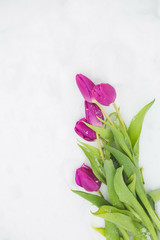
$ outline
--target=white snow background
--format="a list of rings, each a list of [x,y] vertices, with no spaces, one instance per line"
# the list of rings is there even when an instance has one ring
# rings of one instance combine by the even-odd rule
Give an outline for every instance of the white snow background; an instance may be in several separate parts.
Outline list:
[[[104,239],[100,235],[92,230],[91,225],[100,226],[104,222],[90,214],[90,209],[95,210],[89,203],[72,193],[70,189],[80,189],[75,184],[74,180],[75,168],[80,167],[83,162],[88,163],[84,155],[76,143],[77,136],[74,132],[75,122],[84,116],[83,99],[75,83],[75,74],[81,73],[87,76],[96,83],[108,82],[116,88],[117,94],[116,104],[120,107],[122,116],[128,125],[132,117],[146,104],[155,98],[156,100],[153,106],[146,115],[141,137],[140,152],[140,164],[144,169],[144,174],[147,192],[160,187],[160,50],[160,0],[76,0],[0,0],[0,240],[89,240]],[[160,205],[157,205],[157,210],[160,215]],[[113,107],[110,107],[107,111],[112,111]]]

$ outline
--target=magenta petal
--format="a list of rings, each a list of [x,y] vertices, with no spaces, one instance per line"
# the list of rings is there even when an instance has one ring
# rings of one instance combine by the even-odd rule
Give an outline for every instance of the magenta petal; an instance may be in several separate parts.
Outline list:
[[[103,84],[99,84],[94,87],[92,91],[93,96],[99,103],[103,105],[108,106],[115,101],[116,97],[116,92],[114,88],[109,84],[105,84],[101,83]]]
[[[82,187],[81,180],[80,182],[79,170],[77,168],[76,172],[75,179],[77,185]]]
[[[88,127],[86,126],[84,122],[87,122],[85,118],[83,118],[79,120],[76,124],[74,129],[77,134],[84,139],[88,141],[94,141],[96,139],[96,135],[95,131],[94,131]]]
[[[81,74],[77,74],[76,77],[76,79],[77,85],[82,95],[86,101],[91,102],[93,101],[92,91],[94,86],[96,85],[89,79],[85,76]]]
[[[90,103],[86,101],[85,102],[85,109],[86,119],[89,124],[96,126],[101,126],[104,124],[100,121],[99,121],[97,117],[101,118],[103,121],[104,119],[102,112],[98,106],[94,103]]]
[[[90,191],[98,191],[101,185],[101,183],[94,174],[91,168],[84,164],[81,167],[76,170],[76,174],[75,178],[77,185],[78,185],[84,188],[85,190]]]

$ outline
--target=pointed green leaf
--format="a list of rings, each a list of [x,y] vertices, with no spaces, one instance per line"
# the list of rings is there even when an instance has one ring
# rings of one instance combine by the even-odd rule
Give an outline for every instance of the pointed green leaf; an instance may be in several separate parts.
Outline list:
[[[114,118],[113,122],[116,127],[123,135],[126,143],[129,149],[132,151],[132,146],[130,138],[127,132],[122,125],[122,123],[121,123],[117,114],[118,113],[114,113]],[[124,122],[124,124],[126,128],[127,129],[126,125],[125,124]]]
[[[98,232],[102,235],[105,236],[105,228],[97,228],[92,226],[93,229]]]
[[[125,142],[127,145],[130,151],[131,153],[132,151],[132,144],[129,136],[127,131],[122,127],[122,126],[121,124],[120,130],[123,135]]]
[[[130,237],[126,230],[122,229],[124,228],[119,228],[120,231],[122,235],[124,240],[130,240]]]
[[[151,236],[149,232],[143,225],[138,222],[133,220],[132,218],[121,213],[107,213],[102,215],[102,214],[99,210],[95,213],[91,213],[94,215],[102,218],[116,225],[120,230],[124,231],[123,230],[130,232],[134,237],[134,239],[139,240],[146,240],[151,239],[150,236]],[[123,233],[124,240],[129,240],[127,233],[125,235],[124,232]],[[157,236],[154,238],[152,239],[157,240]]]
[[[128,178],[129,177],[134,173],[136,174],[136,192],[141,200],[143,204],[147,210],[150,216],[156,225],[160,232],[160,220],[156,213],[153,209],[149,201],[145,192],[144,186],[142,180],[141,174],[139,168],[135,166],[127,156],[121,152],[114,148],[107,145],[105,147],[108,149],[117,160],[120,165],[120,166],[124,166],[124,170]]]
[[[111,156],[109,151],[105,148],[103,148],[103,151],[105,159],[110,159]]]
[[[128,180],[128,182],[127,180],[129,190],[132,192],[135,197],[136,197],[136,174],[135,173],[131,175],[131,176]]]
[[[133,151],[135,159],[135,161],[137,164],[138,166],[139,158],[139,137],[134,146],[134,147]]]
[[[131,177],[132,174],[136,174],[136,180],[137,178],[136,185],[136,191],[137,189],[138,188],[144,190],[144,187],[142,182],[141,175],[139,170],[131,161],[127,156],[118,150],[110,146],[106,145],[105,144],[105,148],[107,148],[107,150],[111,152],[111,153],[117,160],[120,165],[124,167],[124,170],[128,178]]]
[[[102,162],[101,157],[99,151],[96,147],[80,142],[81,144],[82,145],[78,144],[79,146],[83,151],[90,162],[91,166],[92,169],[95,175],[99,180],[105,184],[106,184],[106,182],[104,170],[102,166]]]
[[[113,134],[115,139],[123,150],[130,158],[132,161],[133,159],[133,157],[125,141],[123,134],[113,126],[107,122],[100,120],[103,122],[110,128]],[[99,117],[98,119],[100,119]]]
[[[123,128],[122,124],[119,119],[117,112],[113,112],[109,114],[109,116],[116,127],[120,129],[122,126]],[[126,130],[127,128],[125,122],[124,123]],[[120,111],[120,108],[117,109]],[[108,120],[107,121],[108,123]]]
[[[156,189],[158,190],[155,190],[149,193],[148,195],[150,195],[150,196],[153,200],[155,203],[159,201],[160,201],[160,189]]]
[[[98,211],[95,213],[92,214],[99,217],[100,217],[110,222],[115,224],[123,233],[124,240],[129,240],[128,235],[125,231],[124,233],[123,230],[130,232],[133,235],[134,239],[139,240],[146,240],[151,239],[150,236],[151,236],[149,231],[141,224],[138,222],[133,220],[132,218],[121,213],[108,213],[101,215],[101,214],[98,209]],[[154,238],[152,239],[157,240],[157,236]]]
[[[138,214],[134,211],[132,207],[131,207],[127,204],[125,204],[126,208],[131,212],[136,219],[137,222],[138,220],[141,224],[142,220]]]
[[[114,223],[119,229],[119,227],[124,229],[132,233],[132,234],[137,235],[138,233],[138,232],[135,225],[134,225],[133,221],[130,217],[125,215],[121,213],[101,213],[99,210],[95,213],[91,213],[94,215],[102,218],[112,223]]]
[[[156,100],[154,100],[148,104],[139,111],[137,115],[133,118],[130,124],[128,131],[128,133],[132,143],[132,146],[134,146],[140,136],[141,131],[144,118],[147,112],[154,102]]]
[[[113,139],[113,135],[111,130],[109,129],[104,128],[96,126],[94,126],[88,123],[84,122],[86,125],[94,131],[105,139],[108,140],[112,140]]]
[[[128,205],[134,209],[139,215],[143,221],[146,227],[150,232],[153,238],[154,239],[156,240],[157,239],[157,235],[155,231],[154,227],[150,219],[146,213],[143,208],[131,192],[127,187],[123,179],[122,173],[123,169],[123,167],[122,167],[118,169],[117,168],[114,180],[114,186],[117,194],[120,200],[124,203]]]
[[[111,240],[115,239],[114,240],[118,239],[123,240],[123,239],[122,237],[118,238],[114,238],[116,237],[114,234],[114,236],[110,234],[111,229],[113,230],[112,233],[116,232],[115,231],[115,229],[113,229],[117,226],[112,223],[105,221],[105,228],[97,228],[92,226],[93,229],[101,234],[101,235],[106,236],[106,238],[107,240],[111,239]],[[124,240],[129,240],[126,238],[124,238]],[[118,234],[119,236],[119,231]],[[125,231],[124,229],[123,231]],[[130,238],[128,239],[130,240]]]
[[[153,209],[154,211],[155,209],[155,203],[152,197],[148,194],[147,193],[147,197],[150,204]]]
[[[104,218],[106,215],[106,213],[119,213],[123,214],[132,218],[132,220],[138,221],[139,223],[139,219],[138,219],[133,215],[135,214],[133,214],[129,211],[124,209],[120,209],[112,206],[110,205],[104,205],[98,208],[100,209],[96,212],[100,215],[100,217]]]
[[[116,225],[108,221],[105,221],[105,232],[106,240],[114,240],[112,239],[116,240],[120,240],[119,231]]]
[[[73,192],[85,199],[92,203],[94,205],[98,207],[100,207],[104,205],[110,205],[110,203],[106,200],[103,198],[99,196],[88,193],[82,191],[72,190],[72,192]]]
[[[114,186],[114,180],[113,182],[115,174],[116,171],[114,166],[112,160],[106,160],[104,163],[104,169],[106,173],[106,178],[108,187],[108,191],[110,199],[111,202],[113,206],[118,207],[116,208],[124,209],[124,206],[122,202],[121,203],[115,191]]]

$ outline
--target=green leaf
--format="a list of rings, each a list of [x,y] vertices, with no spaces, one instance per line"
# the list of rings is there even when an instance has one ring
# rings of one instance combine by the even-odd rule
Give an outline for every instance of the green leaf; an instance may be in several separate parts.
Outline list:
[[[141,224],[137,223],[135,224],[137,229],[139,233],[135,236],[134,235],[134,240],[152,240],[150,239],[154,240],[151,235],[151,233]],[[155,240],[158,239],[157,235],[155,239]]]
[[[99,196],[84,192],[83,191],[71,190],[73,192],[85,199],[92,203],[94,205],[98,207],[100,207],[104,205],[110,205],[110,203],[106,200],[103,198]]]
[[[106,240],[114,240],[112,239],[116,240],[120,240],[119,231],[116,225],[108,221],[105,221],[105,232]]]
[[[128,132],[130,138],[132,143],[133,148],[135,144],[140,136],[141,131],[144,118],[147,112],[154,102],[156,100],[154,100],[141,109],[138,113],[132,120],[129,127]]]
[[[120,209],[112,206],[110,205],[105,205],[101,206],[97,212],[100,216],[100,217],[105,218],[107,212],[108,213],[119,213],[123,214],[132,218],[132,220],[138,221],[139,223],[139,219],[138,219],[133,215],[135,214],[133,214],[129,211],[124,209]]]
[[[157,227],[157,228],[160,232],[160,220],[157,214],[154,210],[153,205],[149,199],[148,200],[148,195],[147,195],[142,191],[140,190],[142,189],[137,188],[137,190],[136,190],[141,201],[145,207],[150,216]]]
[[[96,126],[94,126],[88,123],[84,122],[86,125],[102,137],[107,140],[112,140],[113,139],[113,135],[111,130],[109,129],[104,128]]]
[[[131,175],[131,176],[128,180],[128,182],[127,180],[129,190],[132,192],[135,197],[136,197],[136,174],[135,173]]]
[[[97,228],[92,226],[93,229],[98,232],[102,235],[105,236],[105,228]]]
[[[111,156],[109,151],[104,147],[103,150],[104,155],[105,159],[110,159]]]
[[[137,168],[127,156],[118,150],[110,146],[106,145],[104,146],[106,147],[108,151],[110,151],[112,155],[116,158],[119,164],[124,167],[124,170],[128,178],[130,178],[132,174],[136,174],[136,192],[138,188],[144,190],[142,191],[146,191],[144,189],[143,183],[141,178],[141,174],[139,168]]]
[[[109,222],[110,222],[114,224],[120,229],[122,229],[131,233],[134,237],[134,240],[136,236],[140,236],[141,238],[141,240],[147,240],[147,238],[143,237],[142,239],[143,232],[142,234],[142,229],[145,230],[149,235],[149,233],[146,228],[137,222],[132,220],[132,218],[121,213],[104,213],[102,214],[99,210],[95,213],[92,214],[99,217],[100,217],[104,219]],[[127,234],[126,234],[124,239],[129,240],[129,238],[127,238]]]
[[[112,222],[105,221],[105,228],[97,228],[92,226],[93,229],[98,232],[102,235],[106,237],[106,240],[114,240],[112,239],[117,240],[124,240],[120,237],[119,239],[119,232],[115,224],[111,223]],[[126,240],[128,240],[128,239],[123,239]],[[129,240],[130,240],[130,239],[129,237]]]
[[[131,152],[132,152],[132,144],[129,136],[127,132],[122,125],[122,123],[121,123],[117,114],[118,113],[114,113],[113,115],[114,117],[114,121],[113,122],[116,127],[123,135],[126,143]],[[126,125],[125,124],[124,122],[124,124],[126,128],[127,129]]]
[[[129,136],[127,131],[122,127],[122,126],[121,124],[120,130],[122,133],[125,141],[130,151],[132,152],[132,144]]]
[[[134,146],[134,147],[133,151],[135,159],[135,161],[133,161],[137,163],[138,166],[139,158],[139,137]]]
[[[105,184],[106,184],[106,180],[104,170],[102,166],[102,161],[99,151],[96,147],[80,142],[81,144],[82,145],[78,144],[79,146],[83,151],[90,162],[91,166],[92,169],[95,175],[99,180]]]
[[[159,201],[160,199],[160,189],[156,189],[158,190],[155,190],[147,194],[153,199],[153,200],[155,203]]]
[[[154,211],[155,209],[155,203],[151,196],[148,194],[147,193],[148,202],[149,200],[150,204],[153,209]]]
[[[102,218],[114,224],[122,231],[124,240],[129,240],[128,234],[125,232],[124,231],[124,230],[130,232],[134,237],[134,239],[139,240],[146,240],[150,239],[150,234],[148,230],[141,224],[138,222],[133,220],[131,217],[118,212],[107,212],[105,213],[101,211],[103,210],[99,210],[95,213],[91,213],[94,215]],[[153,240],[157,240],[157,235],[156,238]],[[122,209],[121,211],[123,211]]]
[[[119,129],[122,127],[123,127],[122,124],[119,119],[117,112],[113,112],[109,114],[109,116],[116,127]],[[126,130],[127,128],[125,122],[124,123]],[[120,111],[120,108],[117,109]],[[108,120],[107,121],[108,123]]]
[[[122,202],[121,203],[115,191],[114,186],[114,182],[113,182],[115,174],[116,171],[114,166],[112,160],[106,160],[104,163],[104,169],[106,173],[106,177],[108,189],[108,193],[109,193],[110,200],[113,206],[118,207],[116,208],[124,209],[124,206]]]
[[[143,208],[131,192],[127,187],[123,179],[122,173],[123,169],[123,167],[122,167],[118,169],[117,168],[114,180],[114,186],[117,194],[120,200],[124,203],[128,205],[134,209],[136,211],[143,221],[143,222],[148,230],[149,230],[153,238],[154,239],[156,240],[157,239],[157,235],[155,231],[154,227],[150,219],[146,213]]]
[[[115,123],[117,121],[118,117],[117,112],[113,112],[109,114],[109,116],[113,123]],[[107,121],[108,123],[108,120]]]
[[[133,159],[133,157],[125,141],[123,134],[113,126],[107,122],[100,120],[103,122],[110,128],[113,134],[115,139],[123,150],[130,158],[132,161]],[[99,117],[98,119],[100,119]]]
[[[130,232],[134,234],[135,235],[137,234],[137,230],[134,224],[133,225],[133,220],[128,216],[125,215],[121,213],[107,213],[109,212],[105,213],[106,212],[102,213],[102,212],[98,210],[96,213],[91,213],[94,215],[102,218],[112,223],[113,223],[119,227],[121,227]]]
[[[159,231],[160,231],[160,220],[156,213],[153,209],[149,201],[145,192],[144,186],[142,180],[141,174],[139,168],[135,166],[127,156],[121,152],[114,148],[107,145],[105,147],[108,149],[117,160],[120,165],[120,166],[124,166],[124,170],[128,178],[129,177],[135,173],[136,175],[136,192],[141,200],[143,204],[147,210],[150,216],[156,225]]]
[[[126,230],[122,229],[124,228],[119,228],[120,231],[122,235],[124,240],[130,240],[130,237]]]

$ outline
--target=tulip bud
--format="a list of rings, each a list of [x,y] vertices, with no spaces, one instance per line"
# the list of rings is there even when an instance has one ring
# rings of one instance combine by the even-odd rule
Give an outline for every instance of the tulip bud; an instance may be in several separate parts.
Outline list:
[[[99,121],[97,117],[101,118],[103,121],[104,119],[102,112],[98,106],[94,103],[90,103],[86,101],[85,102],[85,109],[86,119],[89,124],[96,126],[101,126],[104,124],[100,121]]]
[[[82,187],[87,191],[98,191],[101,185],[101,183],[94,174],[91,168],[84,164],[81,167],[76,170],[75,180],[78,186]]]
[[[116,97],[116,92],[114,88],[109,84],[102,84],[104,83],[96,85],[95,85],[92,91],[93,97],[94,99],[95,97],[96,101],[103,105],[108,106],[115,101]]]
[[[93,101],[92,90],[95,85],[92,81],[83,75],[81,74],[77,74],[76,77],[76,81],[79,89],[81,93],[86,101],[91,102]]]
[[[77,134],[84,139],[88,141],[94,141],[96,139],[96,135],[95,131],[94,131],[90,128],[87,126],[86,126],[84,122],[87,122],[85,118],[83,118],[79,120],[76,124],[74,129]]]

